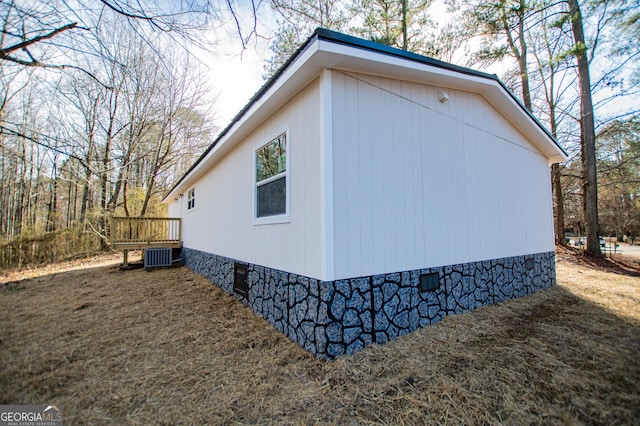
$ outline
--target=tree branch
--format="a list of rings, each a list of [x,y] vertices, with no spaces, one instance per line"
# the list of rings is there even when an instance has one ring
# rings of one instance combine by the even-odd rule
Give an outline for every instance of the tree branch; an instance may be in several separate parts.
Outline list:
[[[63,32],[77,27],[77,21],[63,26],[56,29],[46,34],[40,35],[13,45],[6,48],[0,49],[0,59],[4,59],[8,57],[8,54],[12,52],[17,50],[24,49],[31,45],[44,40],[50,39]]]
[[[29,136],[21,132],[8,128],[4,126],[0,125],[0,134],[5,133],[21,138],[28,140],[34,143],[43,147],[51,150],[58,153],[74,159],[80,162],[84,167],[88,167],[88,166],[83,159],[73,154],[64,151],[56,147],[47,144],[42,142],[35,138]]]

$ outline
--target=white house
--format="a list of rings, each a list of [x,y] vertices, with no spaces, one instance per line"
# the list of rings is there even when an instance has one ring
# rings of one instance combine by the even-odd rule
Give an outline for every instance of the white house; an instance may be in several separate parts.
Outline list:
[[[555,283],[554,235],[549,165],[566,159],[565,152],[497,77],[320,28],[272,79],[268,81],[166,196],[170,215],[183,220],[183,256],[187,265],[242,300],[281,331],[315,355],[331,359],[375,342],[381,343],[452,314],[543,289]]]

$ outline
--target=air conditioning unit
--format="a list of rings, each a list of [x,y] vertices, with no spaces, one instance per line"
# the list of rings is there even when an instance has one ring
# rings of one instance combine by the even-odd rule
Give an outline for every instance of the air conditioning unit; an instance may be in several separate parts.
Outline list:
[[[172,248],[149,248],[145,249],[144,258],[144,265],[145,269],[150,268],[170,266],[172,265]]]

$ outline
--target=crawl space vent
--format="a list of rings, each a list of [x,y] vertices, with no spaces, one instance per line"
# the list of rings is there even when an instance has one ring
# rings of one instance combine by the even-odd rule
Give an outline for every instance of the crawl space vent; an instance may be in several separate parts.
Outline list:
[[[433,273],[425,274],[420,275],[420,281],[419,288],[421,293],[437,291],[440,287],[439,279],[439,275],[438,271]]]
[[[525,269],[528,270],[533,270],[534,268],[534,258],[526,258],[525,261]]]
[[[171,266],[172,262],[172,248],[149,248],[145,249],[144,262],[144,267],[149,268]]]
[[[234,280],[233,287],[235,293],[240,295],[245,298],[248,298],[247,268],[247,266],[239,263],[235,263]]]

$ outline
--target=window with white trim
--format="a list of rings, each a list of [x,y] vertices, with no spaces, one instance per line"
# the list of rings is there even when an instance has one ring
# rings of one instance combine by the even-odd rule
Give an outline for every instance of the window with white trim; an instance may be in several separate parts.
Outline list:
[[[194,209],[195,207],[195,188],[193,188],[189,190],[187,194],[187,209],[190,210]]]
[[[285,215],[287,214],[287,138],[285,132],[255,151],[255,174],[256,178],[255,187],[255,218],[261,218]]]

